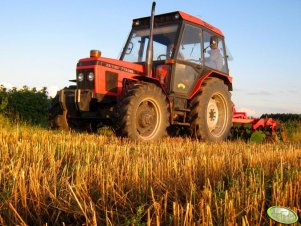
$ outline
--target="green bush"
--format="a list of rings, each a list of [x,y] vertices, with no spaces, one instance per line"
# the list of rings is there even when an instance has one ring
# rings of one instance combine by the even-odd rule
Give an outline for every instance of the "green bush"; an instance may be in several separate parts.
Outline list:
[[[47,95],[47,90],[45,87],[40,90],[38,90],[35,88],[30,89],[26,86],[20,89],[15,88],[15,87],[9,90],[4,87],[5,86],[0,86],[0,113],[7,117],[13,122],[24,122],[37,125],[47,125],[48,115],[48,111],[50,104],[50,100]]]
[[[250,141],[256,143],[260,144],[261,143],[265,141],[266,135],[265,136],[264,132],[260,131],[257,131],[253,132],[250,138]]]

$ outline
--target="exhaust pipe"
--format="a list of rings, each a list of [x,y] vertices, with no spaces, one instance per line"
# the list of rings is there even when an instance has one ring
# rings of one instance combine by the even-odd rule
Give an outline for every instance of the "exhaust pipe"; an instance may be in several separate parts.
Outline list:
[[[149,40],[147,48],[146,63],[146,68],[147,76],[150,76],[152,72],[153,56],[153,36],[154,20],[155,10],[156,2],[153,2],[152,4],[152,8],[150,22],[150,27]]]

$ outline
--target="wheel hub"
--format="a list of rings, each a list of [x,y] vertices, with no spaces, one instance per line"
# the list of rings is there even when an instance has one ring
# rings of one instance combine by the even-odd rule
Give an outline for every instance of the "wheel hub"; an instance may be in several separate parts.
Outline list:
[[[140,117],[139,124],[144,128],[145,128],[152,124],[153,120],[154,116],[153,118],[153,115],[152,115],[147,112],[143,112]]]
[[[142,101],[139,106],[137,112],[137,131],[142,138],[143,136],[143,139],[149,139],[149,137],[153,136],[158,128],[160,123],[160,119],[158,106],[157,106],[156,102],[151,99],[147,99],[143,101]]]
[[[214,98],[211,98],[208,105],[207,112],[207,121],[210,132],[211,131],[215,129],[219,118],[219,110],[216,102]]]
[[[214,109],[210,109],[209,115],[210,121],[214,121],[216,117],[216,111],[215,113]]]

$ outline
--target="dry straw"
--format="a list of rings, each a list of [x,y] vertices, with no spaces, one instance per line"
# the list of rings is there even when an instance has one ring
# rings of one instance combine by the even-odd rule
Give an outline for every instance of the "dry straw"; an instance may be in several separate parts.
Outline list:
[[[156,143],[137,143],[107,135],[95,135],[48,131],[37,128],[21,127],[2,128],[0,132],[0,225],[136,225],[196,225],[264,225],[270,222],[266,214],[267,208],[273,205],[280,205],[289,207],[300,214],[301,208],[301,143],[277,143],[260,145],[241,142],[229,142],[210,144],[182,138],[168,138]]]

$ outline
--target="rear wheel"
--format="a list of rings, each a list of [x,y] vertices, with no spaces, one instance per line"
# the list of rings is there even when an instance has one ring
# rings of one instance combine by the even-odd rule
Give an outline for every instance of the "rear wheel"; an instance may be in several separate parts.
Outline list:
[[[232,108],[231,95],[227,87],[222,80],[215,78],[209,78],[205,80],[205,81],[200,92],[194,97],[191,103],[192,110],[191,111],[191,128],[193,136],[203,140],[210,141],[220,141],[224,140],[229,136],[230,130],[232,126]]]
[[[167,101],[165,96],[160,88],[153,84],[146,83],[144,84],[137,84],[130,88],[126,94],[122,99],[119,104],[118,111],[118,117],[117,121],[118,125],[117,131],[119,135],[130,138],[136,140],[141,140],[145,141],[162,139],[161,138],[166,135],[166,130],[169,125],[169,113]]]

